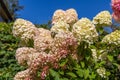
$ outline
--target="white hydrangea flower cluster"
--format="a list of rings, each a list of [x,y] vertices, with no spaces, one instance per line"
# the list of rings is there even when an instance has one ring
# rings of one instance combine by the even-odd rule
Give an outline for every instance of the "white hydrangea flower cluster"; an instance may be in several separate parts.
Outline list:
[[[35,49],[26,47],[21,47],[23,48],[18,48],[16,51],[16,56],[15,56],[17,60],[20,65],[30,65],[32,61],[31,60],[35,59],[38,55],[37,51]]]
[[[33,38],[34,34],[34,31],[36,28],[31,22],[23,19],[16,19],[15,23],[14,21],[13,30],[13,35],[17,37],[18,37],[22,38],[20,39],[27,42],[28,40]]]
[[[50,37],[51,37],[51,31],[48,30],[43,28],[37,28],[37,30],[35,30],[35,36],[47,37],[45,38]]]
[[[35,35],[33,41],[34,39],[34,49],[35,49],[40,52],[43,51],[49,50],[50,48],[51,43],[53,42],[53,38],[51,36],[51,32],[48,30],[42,28],[38,28],[38,31],[36,31],[36,37]]]
[[[69,28],[70,28],[69,24],[68,24],[63,21],[59,21],[53,25],[51,29],[51,32],[56,32],[54,33],[63,32],[69,32]]]
[[[106,69],[102,67],[101,67],[97,69],[97,72],[101,77],[106,78]]]
[[[53,15],[52,22],[52,24],[54,24],[58,22],[58,21],[62,21],[67,22],[65,20],[66,14],[65,16],[65,11],[60,9],[58,10],[56,10]]]
[[[102,42],[109,44],[114,44],[119,46],[120,44],[120,30],[117,30],[107,35],[103,38]]]
[[[70,9],[66,10],[66,21],[68,24],[72,24],[76,22],[77,20],[78,22],[78,15],[75,9]]]
[[[89,43],[93,43],[94,40],[95,42],[96,38],[97,40],[98,34],[93,23],[88,19],[87,18],[83,18],[81,19],[74,24],[73,27],[72,31],[74,35],[78,40],[79,41],[85,41]]]
[[[110,26],[112,23],[112,17],[109,11],[103,11],[99,13],[93,18],[93,23],[98,26],[100,25],[101,26]]]
[[[69,9],[65,11],[63,10],[56,10],[53,15],[52,24],[54,24],[58,22],[58,21],[62,21],[68,23],[68,24],[72,24],[76,22],[78,19],[78,15],[75,9]]]

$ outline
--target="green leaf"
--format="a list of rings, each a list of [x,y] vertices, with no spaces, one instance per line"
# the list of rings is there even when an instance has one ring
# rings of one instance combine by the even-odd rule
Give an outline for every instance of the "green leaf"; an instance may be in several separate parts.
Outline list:
[[[64,78],[59,79],[62,80],[68,80],[70,79]]]
[[[77,71],[75,72],[79,75],[77,76],[83,77],[84,74],[82,73],[85,72],[81,69],[80,69]]]
[[[112,64],[116,66],[119,67],[119,64],[115,63]]]
[[[66,73],[66,74],[74,78],[77,77],[74,73],[70,72]]]
[[[89,69],[88,69],[87,70],[86,69],[84,73],[84,77],[86,80],[89,76]]]
[[[91,50],[92,49],[96,49],[95,45],[90,45]]]
[[[58,76],[58,73],[52,69],[50,69],[50,73],[54,78],[57,74]]]
[[[60,76],[61,75],[64,75],[64,71],[59,71]]]
[[[90,58],[90,56],[86,56],[85,59],[88,61]]]
[[[84,68],[85,67],[85,63],[83,62],[79,62],[81,63],[81,67]]]
[[[106,73],[107,76],[110,76],[111,74],[108,70]]]
[[[59,76],[57,74],[55,77],[55,80],[60,80]]]
[[[105,61],[101,61],[100,63],[96,63],[95,68],[96,69],[105,64],[107,62]]]
[[[100,35],[101,34],[105,31],[104,30],[101,26],[101,28],[99,28]]]
[[[89,75],[90,79],[95,79],[96,75],[93,71],[91,75]]]
[[[109,55],[107,55],[107,57],[112,63],[113,59],[113,56]]]
[[[68,61],[68,59],[66,59],[58,65],[61,65],[59,66],[63,67]]]

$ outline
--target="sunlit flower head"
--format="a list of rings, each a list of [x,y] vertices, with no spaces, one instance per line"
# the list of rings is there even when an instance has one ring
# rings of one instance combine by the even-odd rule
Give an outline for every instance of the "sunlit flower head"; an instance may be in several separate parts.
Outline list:
[[[34,75],[38,75],[36,74],[38,70],[42,69],[46,66],[51,67],[56,63],[56,56],[55,56],[52,54],[48,54],[44,52],[41,52],[37,58],[33,60],[31,65],[29,66],[30,72],[31,75],[29,76],[34,77]],[[46,74],[42,73],[41,72],[41,77],[46,77]],[[43,70],[43,72],[44,72],[44,71]],[[42,74],[43,74],[43,75],[42,76]]]
[[[70,33],[66,33],[60,32],[59,33],[55,35],[54,41],[53,45],[52,50],[54,53],[54,54],[63,55],[61,54],[65,53],[65,55],[69,53],[74,54],[75,52],[75,50],[77,46],[77,41],[75,37],[74,37],[72,33],[68,32]],[[59,57],[60,57],[60,56],[59,55]]]
[[[112,17],[109,11],[103,11],[99,13],[93,18],[93,23],[98,26],[110,26],[112,23]]]
[[[37,30],[35,32],[35,37],[38,36],[45,37],[49,37],[51,34],[52,33],[48,30],[43,28],[37,28]]]
[[[69,32],[69,30],[70,26],[66,23],[63,21],[59,21],[53,25],[51,29],[51,32],[56,32],[54,33],[63,32]]]
[[[36,36],[34,38],[34,48],[38,51],[40,52],[43,51],[49,50],[50,46],[51,42],[52,44],[53,38],[51,36],[51,32],[48,30],[41,28],[40,27],[36,33]]]
[[[78,40],[79,41],[87,41],[89,43],[93,43],[93,40],[94,42],[97,38],[98,34],[93,23],[88,19],[87,18],[83,18],[81,19],[74,24],[73,27],[72,31],[74,35]]]
[[[50,46],[53,41],[53,39],[51,38],[39,37],[37,39],[37,36],[34,40],[34,47],[37,51],[41,52],[42,51],[46,51],[50,49]]]
[[[58,21],[62,21],[71,25],[71,24],[75,23],[78,19],[78,15],[76,11],[77,10],[70,8],[72,9],[65,10],[67,11],[61,10],[56,10],[53,15],[52,22],[52,24],[54,24],[58,22]]]
[[[58,10],[56,10],[53,15],[52,20],[52,24],[54,24],[59,21],[64,21],[65,23],[65,18],[66,14],[65,16],[65,11],[60,9]]]
[[[78,15],[76,11],[76,10],[71,8],[71,9],[66,10],[66,21],[68,24],[72,24],[76,22],[78,19]]]
[[[27,55],[33,54],[34,54],[34,56],[36,55],[34,53],[38,52],[35,50],[36,49],[25,47],[21,47],[23,48],[18,48],[16,51],[16,55],[15,56],[17,60],[20,65],[24,65],[28,64],[29,59],[30,61],[30,56]]]
[[[29,77],[29,69],[22,71],[17,73],[14,78],[14,80],[26,80],[27,77]]]
[[[120,31],[118,30],[115,31],[107,35],[103,38],[102,42],[109,44],[114,44],[119,46],[120,44]]]
[[[33,38],[35,29],[36,29],[34,25],[30,22],[26,20],[22,19],[16,19],[15,23],[14,21],[13,30],[13,35],[17,37],[22,38],[20,39],[27,42],[28,40]]]

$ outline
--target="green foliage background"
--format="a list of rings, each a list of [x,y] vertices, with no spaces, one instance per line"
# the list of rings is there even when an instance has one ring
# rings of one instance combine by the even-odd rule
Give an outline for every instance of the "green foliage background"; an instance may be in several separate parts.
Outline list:
[[[0,80],[13,80],[14,75],[19,71],[23,70],[24,68],[18,65],[16,60],[15,57],[15,52],[18,47],[19,39],[16,39],[12,34],[12,23],[7,24],[5,23],[0,23]]]

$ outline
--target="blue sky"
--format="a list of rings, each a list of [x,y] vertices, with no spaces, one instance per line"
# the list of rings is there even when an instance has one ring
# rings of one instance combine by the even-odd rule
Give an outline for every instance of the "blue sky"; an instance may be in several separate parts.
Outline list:
[[[92,19],[95,15],[101,11],[106,10],[110,11],[111,12],[112,12],[110,4],[111,0],[18,0],[20,1],[20,5],[23,5],[24,6],[24,10],[19,11],[18,13],[20,14],[19,18],[27,19],[28,20],[34,23],[40,24],[44,24],[48,22],[48,20],[51,20],[52,18],[52,16],[55,10],[60,9],[66,10],[67,9],[72,8],[76,9],[79,18],[86,17],[90,19]]]

